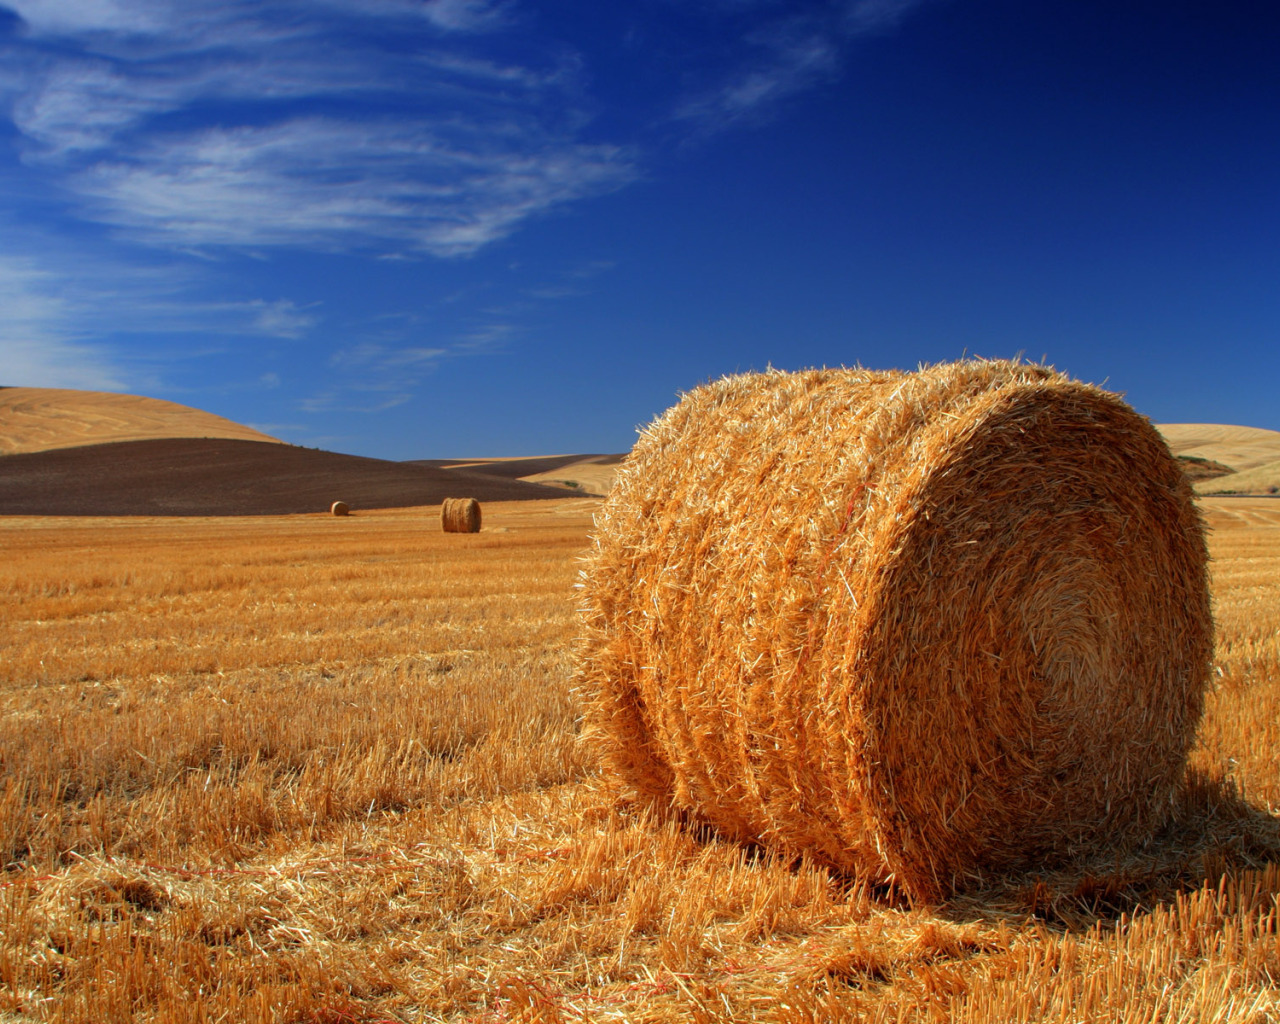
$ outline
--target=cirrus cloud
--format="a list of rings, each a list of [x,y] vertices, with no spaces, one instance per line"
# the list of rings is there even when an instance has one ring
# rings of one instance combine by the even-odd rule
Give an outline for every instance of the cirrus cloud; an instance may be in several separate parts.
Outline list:
[[[52,178],[77,204],[81,215],[150,245],[177,248],[298,246],[334,251],[409,250],[445,257],[465,256],[515,230],[523,222],[557,206],[620,187],[637,175],[634,153],[622,145],[586,140],[574,63],[562,53],[500,62],[457,39],[505,26],[510,5],[489,0],[328,0],[321,4],[138,0],[10,0],[10,7],[29,24],[31,39],[6,47],[19,72],[9,77],[9,115],[24,141],[25,160]],[[398,31],[418,45],[387,48],[390,22],[406,23]]]
[[[509,233],[524,220],[554,206],[620,185],[634,173],[624,152],[615,147],[566,143],[550,138],[535,147],[525,132],[518,150],[472,138],[444,138],[430,125],[360,124],[324,118],[305,118],[260,128],[215,129],[152,142],[133,155],[95,163],[69,179],[92,218],[109,223],[146,242],[182,246],[305,246],[333,251],[382,245],[422,250],[437,256],[465,256]]]

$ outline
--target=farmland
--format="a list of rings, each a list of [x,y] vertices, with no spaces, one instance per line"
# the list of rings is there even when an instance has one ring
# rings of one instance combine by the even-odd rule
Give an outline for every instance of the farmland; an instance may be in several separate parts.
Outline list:
[[[1214,685],[1188,781],[1169,826],[1143,850],[1004,880],[939,905],[917,906],[805,863],[788,863],[638,811],[620,799],[577,740],[578,712],[572,677],[576,576],[596,504],[574,499],[487,505],[481,534],[443,535],[433,509],[243,518],[0,518],[0,1019],[76,1021],[391,1021],[1111,1019],[1264,1020],[1279,1015],[1280,761],[1280,502],[1208,499],[1218,644]]]

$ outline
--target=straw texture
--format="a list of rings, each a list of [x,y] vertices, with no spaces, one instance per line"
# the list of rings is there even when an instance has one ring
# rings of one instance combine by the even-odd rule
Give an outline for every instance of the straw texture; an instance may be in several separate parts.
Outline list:
[[[1132,844],[1163,820],[1200,716],[1213,646],[1203,529],[1184,475],[1153,426],[1116,396],[1039,366],[969,360],[906,373],[846,369],[733,376],[695,390],[641,433],[600,513],[586,569],[578,678],[588,698],[587,731],[619,778],[641,799],[689,814],[728,835],[815,858],[923,901],[938,898],[989,873]]]
[[[478,501],[472,498],[446,498],[441,506],[441,521],[444,532],[467,533],[478,533],[481,528],[481,509]]]
[[[334,501],[331,506],[331,514],[335,516],[348,516],[350,512],[350,507],[345,501]]]

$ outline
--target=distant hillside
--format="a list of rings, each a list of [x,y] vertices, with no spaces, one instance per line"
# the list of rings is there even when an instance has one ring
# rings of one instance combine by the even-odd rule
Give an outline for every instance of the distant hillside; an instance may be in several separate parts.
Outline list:
[[[178,438],[123,442],[0,456],[0,515],[258,515],[325,512],[334,500],[347,501],[356,515],[361,509],[440,504],[446,497],[474,497],[482,502],[566,497],[566,490],[462,470],[449,470],[313,450],[277,443],[247,440]]]
[[[1160,424],[1158,428],[1176,456],[1184,461],[1196,492],[1202,494],[1249,494],[1260,495],[1280,493],[1280,431],[1223,424]]]
[[[1193,456],[1224,464],[1237,473],[1280,460],[1280,431],[1250,427],[1216,424],[1160,424],[1156,426],[1164,437],[1175,455]]]
[[[0,454],[35,452],[113,442],[182,437],[230,438],[275,443],[282,442],[259,431],[214,414],[169,401],[133,395],[68,389],[8,387],[0,389]]]
[[[573,454],[566,455],[507,458],[438,460],[415,460],[412,464],[458,470],[463,469],[482,474],[510,478],[562,487],[582,495],[601,496],[608,494],[618,467],[626,454]]]
[[[1280,495],[1280,459],[1275,462],[1231,474],[1197,482],[1194,486],[1196,491],[1201,494],[1221,494]]]

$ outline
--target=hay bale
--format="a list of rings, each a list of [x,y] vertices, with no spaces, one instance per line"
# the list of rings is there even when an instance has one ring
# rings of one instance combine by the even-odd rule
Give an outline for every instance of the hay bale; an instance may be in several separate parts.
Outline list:
[[[441,506],[441,521],[444,532],[467,533],[478,533],[481,528],[481,510],[478,501],[473,498],[446,498]]]
[[[1113,395],[1038,366],[972,360],[908,373],[845,369],[733,376],[697,389],[643,431],[600,513],[584,577],[584,629],[577,678],[587,697],[587,734],[634,796],[707,822],[724,834],[815,858],[918,899],[934,899],[991,873],[1132,844],[1164,818],[1202,710],[1213,644],[1202,525],[1183,472],[1152,425]]]
[[[335,501],[331,506],[331,514],[335,516],[348,516],[350,513],[350,507],[345,501]]]

